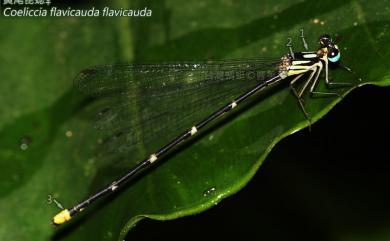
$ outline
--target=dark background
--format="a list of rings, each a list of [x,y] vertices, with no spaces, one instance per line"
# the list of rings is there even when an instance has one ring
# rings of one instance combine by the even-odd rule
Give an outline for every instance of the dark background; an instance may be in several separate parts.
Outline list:
[[[47,195],[52,194],[67,207],[100,188],[121,172],[128,169],[128,164],[118,167],[107,160],[94,161],[94,150],[98,133],[90,127],[93,112],[80,105],[85,102],[72,86],[72,80],[81,69],[98,64],[125,63],[129,61],[165,61],[219,59],[282,56],[287,50],[284,46],[287,37],[292,37],[296,52],[300,50],[299,28],[304,27],[310,49],[315,49],[318,36],[323,33],[340,34],[343,61],[357,72],[364,80],[383,85],[388,84],[389,28],[389,10],[385,1],[340,1],[334,0],[274,1],[270,0],[168,1],[117,0],[106,2],[89,0],[72,2],[64,0],[53,5],[77,8],[90,8],[99,2],[114,8],[123,7],[142,8],[147,4],[153,11],[153,18],[10,18],[0,17],[0,181],[0,240],[88,240],[109,241],[116,240],[125,223],[136,214],[154,213],[163,215],[172,212],[172,200],[184,200],[179,193],[168,191],[175,188],[166,177],[167,171],[188,167],[182,175],[189,185],[186,194],[197,196],[191,200],[200,202],[185,207],[195,207],[204,202],[197,197],[204,191],[202,181],[220,178],[217,186],[238,183],[247,166],[239,162],[240,158],[211,167],[223,168],[237,163],[231,178],[223,178],[224,171],[218,171],[215,176],[206,158],[199,158],[199,163],[192,162],[191,153],[215,157],[218,152],[196,151],[199,146],[193,145],[183,149],[188,155],[176,156],[160,165],[162,171],[141,176],[139,185],[130,185],[119,195],[102,200],[102,206],[92,206],[67,225],[55,228],[49,223],[58,209],[46,202]],[[144,220],[128,233],[127,240],[184,239],[227,239],[296,240],[375,241],[390,240],[388,157],[387,153],[389,88],[365,86],[354,90],[312,127],[312,131],[302,130],[280,141],[246,187],[201,214],[164,222]],[[266,123],[285,123],[288,129],[303,119],[292,97],[291,102],[286,101],[286,108],[271,111],[278,118],[251,118],[248,127],[237,122],[227,135],[251,142],[252,153],[262,153],[260,145],[268,138],[263,131]],[[217,144],[225,149],[234,148],[236,156],[253,155],[252,160],[258,162],[256,154],[248,153],[227,138],[220,138]],[[323,110],[331,100],[309,102]],[[197,166],[205,175],[192,179],[193,166]],[[151,179],[157,188],[145,192],[142,187]],[[335,80],[349,80],[352,76],[340,71],[332,77],[346,76]],[[20,149],[21,142],[27,138],[29,146],[27,150]],[[71,138],[66,135],[68,129],[74,134]],[[250,136],[255,129],[260,135]],[[291,103],[295,111],[288,109]],[[158,205],[154,205],[153,200],[158,200]]]
[[[390,208],[388,204],[390,200],[390,193],[388,186],[390,182],[389,171],[389,149],[390,117],[387,113],[387,103],[390,103],[389,88],[370,86],[364,86],[353,91],[322,119],[313,125],[311,133],[306,129],[290,136],[278,143],[249,184],[238,193],[224,200],[218,205],[199,215],[181,218],[176,220],[163,222],[148,220],[141,221],[128,235],[126,240],[152,240],[159,239],[182,240],[189,237],[193,240],[208,239],[225,239],[284,240],[295,241],[314,240],[321,241],[336,240],[340,237],[350,236],[352,240],[363,240],[374,233],[386,233],[390,222]]]

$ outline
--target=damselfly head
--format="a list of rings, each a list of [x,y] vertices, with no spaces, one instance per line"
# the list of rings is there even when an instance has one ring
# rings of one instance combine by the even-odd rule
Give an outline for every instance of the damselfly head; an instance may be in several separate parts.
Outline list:
[[[334,45],[333,42],[332,38],[328,35],[326,34],[324,34],[320,36],[319,41],[320,44],[322,48],[328,47],[330,45]]]
[[[326,34],[324,34],[320,36],[319,40],[321,47],[322,48],[326,48],[327,57],[329,61],[335,63],[339,61],[340,57],[340,52],[337,45],[335,44],[330,36]]]

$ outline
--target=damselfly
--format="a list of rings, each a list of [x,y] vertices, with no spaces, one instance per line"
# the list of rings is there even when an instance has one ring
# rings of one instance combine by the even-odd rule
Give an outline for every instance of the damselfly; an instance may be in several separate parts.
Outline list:
[[[115,97],[124,101],[115,102],[112,107],[106,108],[99,113],[99,119],[96,124],[99,129],[110,125],[115,132],[116,126],[122,127],[115,136],[115,140],[124,138],[124,142],[116,142],[122,146],[116,148],[129,148],[140,142],[144,143],[156,138],[167,129],[177,129],[175,134],[168,142],[134,166],[124,175],[115,180],[98,192],[92,195],[69,209],[64,209],[53,218],[53,224],[62,224],[93,202],[115,191],[129,179],[142,170],[154,163],[170,150],[195,134],[205,126],[225,113],[230,111],[250,97],[269,86],[284,82],[288,82],[292,92],[297,99],[304,116],[310,121],[310,114],[306,111],[302,96],[307,92],[312,96],[340,96],[335,92],[327,92],[317,91],[316,87],[321,73],[324,73],[325,82],[328,87],[335,86],[347,86],[351,83],[332,82],[328,76],[329,65],[334,64],[350,72],[350,69],[340,64],[340,50],[329,35],[322,35],[319,39],[320,48],[315,51],[293,52],[290,45],[290,53],[275,60],[244,60],[151,64],[109,65],[93,67],[82,71],[76,78],[75,82],[82,91],[93,96]],[[135,112],[130,108],[133,103],[142,104],[142,109]],[[298,91],[295,85],[299,79],[303,81],[303,87]],[[137,128],[144,129],[142,137],[136,134]],[[306,51],[307,45],[302,32],[301,38]],[[150,111],[150,105],[157,106],[157,111]],[[134,118],[133,113],[139,113],[138,118]],[[215,111],[208,112],[212,106]],[[226,101],[223,106],[221,100]]]

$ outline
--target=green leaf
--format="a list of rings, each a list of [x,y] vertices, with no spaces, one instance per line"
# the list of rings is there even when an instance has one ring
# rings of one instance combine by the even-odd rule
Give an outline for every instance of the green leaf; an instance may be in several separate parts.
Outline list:
[[[96,157],[95,152],[99,136],[91,127],[93,108],[72,88],[72,78],[82,69],[95,64],[135,61],[160,60],[194,60],[282,56],[287,50],[285,44],[288,37],[293,39],[295,51],[300,49],[299,29],[303,26],[310,49],[316,49],[318,36],[324,33],[341,36],[343,40],[339,43],[343,63],[353,69],[364,81],[360,84],[390,85],[390,76],[387,57],[390,53],[389,15],[385,1],[366,2],[352,1],[249,1],[245,3],[222,1],[217,2],[179,1],[154,1],[147,6],[154,11],[151,18],[7,18],[2,16],[0,20],[0,75],[2,80],[0,84],[0,220],[8,220],[0,226],[0,240],[48,240],[121,240],[138,221],[146,217],[159,220],[166,220],[202,212],[243,188],[259,168],[269,152],[278,141],[308,125],[288,88],[279,88],[258,97],[260,101],[238,112],[180,148],[114,195],[85,210],[81,215],[62,227],[55,229],[50,225],[52,216],[59,210],[46,204],[46,196],[51,193],[66,206],[70,206],[102,187],[143,157],[135,155],[129,157],[129,166],[121,165]],[[326,114],[340,99],[306,99],[307,108],[316,121]],[[339,69],[330,71],[333,79],[342,82],[355,81],[354,76]],[[115,7],[145,8],[143,1],[128,7],[124,1],[116,1]],[[354,88],[337,90],[344,95]],[[25,151],[20,148],[23,141],[29,146]]]

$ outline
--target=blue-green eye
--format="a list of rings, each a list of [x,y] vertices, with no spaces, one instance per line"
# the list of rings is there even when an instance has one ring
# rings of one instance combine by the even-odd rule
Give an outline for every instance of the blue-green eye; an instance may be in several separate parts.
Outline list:
[[[331,46],[333,47],[328,47],[328,59],[329,61],[334,63],[340,60],[340,52],[337,47],[338,46]]]
[[[339,52],[335,55],[337,56],[331,57],[328,56],[329,61],[334,63],[340,60],[340,52]]]

